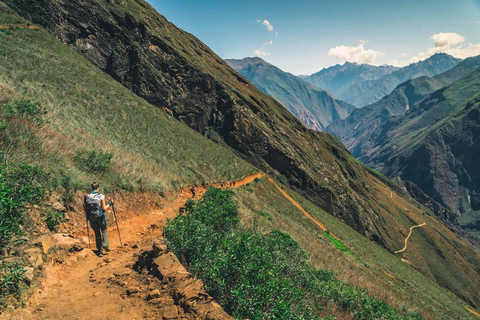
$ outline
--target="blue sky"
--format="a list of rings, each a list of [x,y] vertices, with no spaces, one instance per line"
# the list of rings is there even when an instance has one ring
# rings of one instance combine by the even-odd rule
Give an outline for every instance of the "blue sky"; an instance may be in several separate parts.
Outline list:
[[[379,0],[360,1],[356,0],[323,0],[269,1],[169,0],[146,0],[154,6],[157,11],[179,27],[193,34],[206,44],[222,58],[240,58],[259,55],[267,61],[286,71],[296,74],[310,74],[332,65],[346,61],[375,64],[390,64],[403,65],[423,59],[437,52],[446,52],[462,58],[474,55],[480,55],[480,0],[403,0],[399,1]]]

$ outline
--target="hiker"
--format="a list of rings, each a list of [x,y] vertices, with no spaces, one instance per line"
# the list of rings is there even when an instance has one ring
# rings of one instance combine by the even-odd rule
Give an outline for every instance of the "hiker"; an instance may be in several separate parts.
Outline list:
[[[237,182],[233,181],[233,187],[235,187],[235,183]]]
[[[95,235],[97,252],[98,256],[101,256],[108,253],[110,251],[109,244],[107,226],[105,211],[113,205],[111,198],[109,203],[105,205],[105,196],[99,192],[99,183],[93,182],[91,186],[92,188],[92,192],[85,196],[84,203],[87,219],[90,223],[91,226],[94,231]]]
[[[223,188],[224,187],[224,183],[222,181],[221,183],[221,188]]]
[[[195,191],[195,186],[193,185],[191,189],[192,194],[192,198],[195,199],[195,195],[196,189]]]

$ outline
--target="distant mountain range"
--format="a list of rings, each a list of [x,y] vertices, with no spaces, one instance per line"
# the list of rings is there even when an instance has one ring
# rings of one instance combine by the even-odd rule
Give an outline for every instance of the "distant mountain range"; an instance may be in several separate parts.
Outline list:
[[[466,59],[450,70],[433,77],[422,77],[402,83],[391,93],[372,105],[356,110],[346,120],[333,122],[326,130],[340,138],[356,157],[368,165],[381,171],[390,177],[396,177],[413,182],[432,198],[453,212],[466,212],[470,210],[480,210],[480,173],[478,166],[480,155],[480,121],[478,117],[480,102],[480,56]]]
[[[376,66],[365,64],[360,64],[347,62],[341,65],[340,64],[322,69],[322,70],[309,76],[304,75],[298,76],[306,81],[331,92],[337,96],[350,98],[350,102],[355,100],[351,98],[355,96],[355,94],[351,93],[351,88],[356,87],[358,91],[363,86],[360,84],[364,84],[368,87],[369,82],[377,80],[399,69],[399,68],[391,66]]]
[[[280,102],[294,115],[308,127],[317,130],[322,130],[335,120],[344,119],[356,108],[352,105],[338,99],[328,92],[309,83],[268,63],[260,58],[245,58],[243,59],[229,59],[225,60],[230,66],[241,74],[262,91],[273,97]]]
[[[433,76],[448,70],[452,68],[461,61],[461,60],[444,53],[440,53],[434,55],[427,59],[407,66],[402,68],[397,68],[390,66],[373,66],[364,64],[360,65],[353,63],[347,63],[324,69],[317,73],[307,76],[302,76],[303,79],[313,84],[330,91],[341,99],[358,107],[363,107],[367,105],[372,104],[391,92],[398,85],[408,80],[423,76]]]

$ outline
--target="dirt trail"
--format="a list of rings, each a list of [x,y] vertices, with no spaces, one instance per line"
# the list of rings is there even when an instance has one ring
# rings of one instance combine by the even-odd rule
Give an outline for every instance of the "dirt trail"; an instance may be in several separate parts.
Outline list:
[[[395,252],[395,253],[399,253],[405,251],[407,249],[408,245],[408,240],[412,233],[413,229],[418,227],[422,227],[426,225],[425,221],[424,223],[417,225],[411,227],[408,235],[405,240],[405,245],[403,249],[396,251]]]
[[[108,227],[111,253],[99,259],[90,248],[65,256],[65,259],[57,259],[44,263],[44,277],[29,298],[25,308],[14,310],[12,314],[0,314],[0,319],[126,319],[193,319],[193,316],[181,308],[173,305],[173,297],[159,279],[147,274],[138,273],[133,270],[142,252],[151,250],[152,240],[162,238],[162,230],[167,220],[175,217],[187,199],[191,197],[190,188],[184,188],[174,200],[165,203],[163,209],[119,222],[122,240],[126,246],[120,248],[116,226]],[[263,176],[260,172],[237,181],[230,187],[230,182],[226,183],[224,188],[239,188]],[[203,187],[199,186],[196,190],[197,199],[202,197],[208,186]],[[147,300],[148,293],[155,289],[160,290],[155,299]],[[95,245],[91,234],[92,250]],[[83,236],[87,233],[80,233],[75,236]],[[213,184],[219,187],[221,183]],[[166,304],[171,306],[166,309]]]
[[[0,29],[13,29],[17,28],[24,29],[40,29],[40,27],[39,26],[31,25],[0,25]]]
[[[465,307],[467,311],[468,311],[474,315],[478,318],[480,318],[480,314],[473,310],[467,307]]]
[[[319,227],[323,230],[327,232],[329,232],[327,228],[320,222],[314,218],[297,202],[282,189],[275,183],[273,179],[269,178],[268,178],[271,183],[279,190],[284,197],[288,200],[296,207],[308,218],[312,221]],[[338,240],[340,240],[340,239],[331,233],[329,233],[331,236]]]

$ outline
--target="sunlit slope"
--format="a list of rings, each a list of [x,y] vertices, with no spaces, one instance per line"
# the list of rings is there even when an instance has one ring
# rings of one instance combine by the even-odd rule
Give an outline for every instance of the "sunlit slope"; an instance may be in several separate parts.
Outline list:
[[[467,304],[449,291],[442,288],[430,276],[425,276],[424,272],[428,265],[439,263],[438,268],[445,266],[434,254],[424,257],[425,250],[440,253],[442,249],[437,250],[433,247],[438,244],[451,251],[463,246],[459,240],[447,241],[445,235],[454,237],[449,230],[437,221],[416,211],[409,212],[409,216],[402,219],[397,227],[399,234],[406,237],[410,227],[418,221],[426,221],[426,226],[413,232],[406,251],[398,255],[393,254],[367,240],[347,225],[336,219],[293,191],[283,186],[284,191],[318,221],[327,228],[330,234],[339,239],[346,249],[336,246],[316,223],[311,220],[277,190],[277,189],[266,177],[259,181],[252,183],[245,188],[236,190],[240,200],[244,219],[248,224],[254,226],[261,232],[273,229],[279,229],[291,235],[309,252],[311,261],[316,267],[334,271],[340,278],[369,290],[373,295],[398,307],[420,312],[428,319],[451,319],[456,317],[476,319],[466,308]],[[393,192],[391,196],[398,205],[415,210],[413,206]],[[451,271],[447,269],[442,271],[444,277],[449,277]],[[390,197],[390,194],[377,193],[379,197]],[[457,254],[462,261],[460,250]],[[467,285],[464,281],[460,286]]]
[[[47,129],[38,132],[43,145],[42,154],[31,154],[28,145],[12,156],[10,160],[31,161],[56,171],[70,171],[81,180],[90,181],[92,177],[86,177],[72,164],[75,152],[84,149],[113,153],[112,165],[114,172],[104,178],[113,187],[153,189],[157,190],[168,189],[192,183],[211,182],[231,177],[241,177],[255,170],[227,149],[212,142],[137,96],[114,80],[80,55],[58,41],[45,30],[23,29],[14,29],[8,32],[0,32],[0,105],[25,98],[41,103],[47,109]],[[0,3],[0,23],[6,22],[27,23],[17,16],[13,19],[4,4]]]

